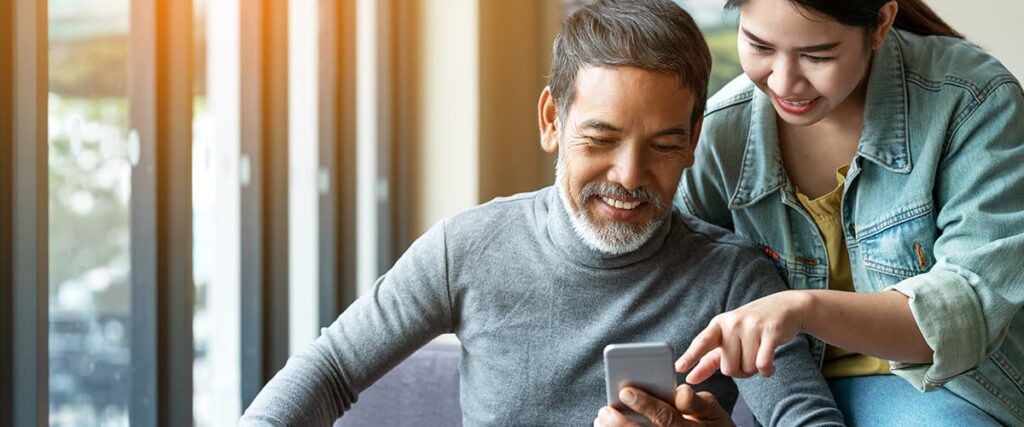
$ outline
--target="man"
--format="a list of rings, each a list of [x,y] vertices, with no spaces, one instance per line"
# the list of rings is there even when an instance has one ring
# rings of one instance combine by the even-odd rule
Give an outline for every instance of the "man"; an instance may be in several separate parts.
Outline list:
[[[567,20],[555,42],[550,85],[540,96],[539,113],[542,148],[558,154],[556,186],[495,200],[442,221],[417,240],[369,294],[360,298],[303,353],[291,359],[249,406],[241,424],[327,425],[354,403],[358,394],[397,363],[441,333],[456,333],[463,348],[460,395],[465,425],[591,425],[605,403],[602,351],[607,343],[669,341],[678,352],[716,315],[784,287],[772,265],[739,239],[673,209],[671,201],[683,169],[692,163],[710,66],[708,49],[690,16],[669,0],[643,1],[608,0],[584,7]],[[736,380],[740,391],[761,421],[772,425],[841,424],[840,416],[802,338],[783,346],[776,355],[777,372],[773,377]],[[683,421],[681,414],[706,422],[728,422],[728,415],[707,395],[695,396],[684,387],[668,421]],[[732,386],[730,378],[718,377],[707,386],[719,393]]]

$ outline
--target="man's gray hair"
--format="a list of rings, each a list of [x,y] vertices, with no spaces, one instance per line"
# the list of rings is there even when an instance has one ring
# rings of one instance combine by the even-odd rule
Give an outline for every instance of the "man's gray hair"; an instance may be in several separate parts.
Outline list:
[[[560,117],[566,117],[574,97],[575,81],[578,70],[586,66],[628,66],[677,76],[682,87],[692,90],[694,98],[691,125],[695,125],[702,115],[706,103],[707,89],[712,60],[705,39],[690,15],[671,0],[599,0],[582,7],[566,19],[554,41],[551,73],[549,77],[549,85]]]

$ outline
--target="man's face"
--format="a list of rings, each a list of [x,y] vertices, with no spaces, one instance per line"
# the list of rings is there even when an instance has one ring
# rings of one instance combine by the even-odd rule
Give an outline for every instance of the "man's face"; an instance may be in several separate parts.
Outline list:
[[[541,123],[545,149],[559,153],[556,183],[578,234],[591,246],[603,252],[617,254],[633,251],[646,242],[666,217],[682,171],[692,163],[697,131],[689,126],[694,97],[690,91],[682,87],[675,76],[629,67],[585,67],[578,72],[575,85],[575,96],[567,117],[555,119],[553,100],[546,90],[541,100]],[[545,126],[545,116],[550,119],[551,126]],[[545,94],[551,104],[545,108]]]

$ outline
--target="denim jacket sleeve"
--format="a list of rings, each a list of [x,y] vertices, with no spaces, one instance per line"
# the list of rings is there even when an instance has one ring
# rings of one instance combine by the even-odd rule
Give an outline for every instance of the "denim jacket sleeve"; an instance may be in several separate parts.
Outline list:
[[[934,390],[953,378],[974,368],[999,347],[1005,338],[1012,319],[1024,303],[1024,199],[1024,105],[1024,94],[1018,82],[1008,76],[1002,81],[996,82],[959,121],[951,126],[937,175],[934,195],[938,210],[936,227],[942,233],[933,246],[937,262],[929,272],[909,278],[891,287],[907,296],[915,319],[926,341],[934,352],[932,364],[893,364],[894,373],[906,379],[922,391]]]

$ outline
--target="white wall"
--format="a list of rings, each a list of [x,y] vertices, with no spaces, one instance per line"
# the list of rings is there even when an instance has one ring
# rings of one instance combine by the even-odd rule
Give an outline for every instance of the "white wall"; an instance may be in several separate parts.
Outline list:
[[[1001,60],[1018,79],[1024,79],[1024,49],[1021,45],[1024,40],[1024,1],[1018,0],[925,0],[944,20],[957,30],[963,33],[968,39],[984,48]]]
[[[318,113],[318,27],[318,0],[289,0],[288,50],[289,106],[289,194],[289,314],[289,354],[294,356],[318,336],[318,303],[318,191]]]
[[[376,209],[379,192],[377,177],[377,160],[376,153],[378,116],[377,111],[378,75],[377,60],[377,17],[378,9],[376,0],[356,0],[356,79],[357,83],[356,104],[357,114],[356,123],[357,155],[356,188],[357,210],[357,294],[362,295],[369,289],[377,278],[377,257],[376,234],[377,224]]]

